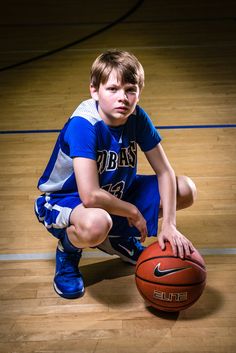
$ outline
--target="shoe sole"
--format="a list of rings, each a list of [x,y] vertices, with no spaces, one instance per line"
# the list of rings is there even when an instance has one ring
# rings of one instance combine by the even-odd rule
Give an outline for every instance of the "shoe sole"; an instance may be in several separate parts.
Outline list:
[[[82,291],[80,291],[72,293],[64,293],[60,291],[57,287],[55,282],[53,282],[53,287],[56,293],[60,296],[65,299],[76,299],[80,298],[84,295],[85,291],[84,287]]]

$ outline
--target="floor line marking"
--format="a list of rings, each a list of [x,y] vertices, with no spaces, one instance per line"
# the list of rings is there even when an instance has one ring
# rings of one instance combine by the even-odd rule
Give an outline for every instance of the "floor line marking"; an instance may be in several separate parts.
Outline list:
[[[51,260],[55,259],[55,253],[37,253],[15,254],[0,254],[0,261],[17,261],[38,260]],[[201,255],[236,255],[236,248],[199,248],[198,251],[199,251]],[[83,258],[95,258],[110,257],[113,255],[109,255],[101,251],[84,251],[83,254]]]
[[[236,128],[236,124],[204,124],[200,125],[196,124],[198,125],[181,125],[159,126],[155,126],[156,129],[161,130],[169,130],[174,129],[172,130],[179,129],[208,129],[213,128],[211,129],[218,128]],[[60,133],[61,129],[40,129],[38,130],[0,130],[0,134],[24,134],[39,133]]]

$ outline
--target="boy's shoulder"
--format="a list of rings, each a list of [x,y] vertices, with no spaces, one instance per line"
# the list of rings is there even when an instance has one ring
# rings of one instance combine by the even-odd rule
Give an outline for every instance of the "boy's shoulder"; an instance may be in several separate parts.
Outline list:
[[[77,108],[74,111],[69,118],[66,125],[72,121],[73,119],[73,125],[76,124],[75,120],[83,118],[93,126],[98,123],[102,121],[103,121],[98,111],[97,102],[93,99],[91,98],[89,99],[81,102]],[[130,117],[132,116],[135,118],[139,117],[138,118],[142,120],[147,118],[148,115],[140,105],[137,105]],[[129,119],[129,121],[134,121],[133,119]]]
[[[93,125],[102,120],[98,112],[97,108],[97,104],[95,100],[91,98],[80,103],[78,107],[75,110],[70,117],[70,119],[71,119],[75,117],[81,117],[87,120]]]
[[[144,108],[141,106],[137,104],[134,113],[133,111],[133,115],[141,117],[147,117],[148,115]]]

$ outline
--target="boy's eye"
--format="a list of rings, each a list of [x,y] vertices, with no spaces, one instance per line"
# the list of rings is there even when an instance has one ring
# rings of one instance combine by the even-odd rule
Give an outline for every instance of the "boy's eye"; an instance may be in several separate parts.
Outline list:
[[[136,93],[137,91],[136,87],[129,87],[131,88],[127,89],[127,92],[130,93]]]
[[[108,90],[112,92],[116,92],[117,90],[117,88],[115,87],[108,87]]]

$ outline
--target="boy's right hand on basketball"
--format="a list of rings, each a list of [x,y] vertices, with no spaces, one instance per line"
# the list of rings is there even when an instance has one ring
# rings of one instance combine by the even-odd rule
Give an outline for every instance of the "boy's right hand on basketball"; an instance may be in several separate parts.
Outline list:
[[[136,212],[129,217],[127,217],[128,221],[130,227],[135,226],[139,231],[141,236],[140,241],[143,242],[145,241],[147,234],[147,230],[146,221],[144,217],[142,216],[141,212],[137,209],[136,208]]]
[[[174,256],[178,256],[181,258],[185,258],[185,256],[190,256],[190,255],[195,249],[191,242],[181,233],[177,230],[176,226],[170,224],[166,225],[163,224],[160,233],[158,237],[159,244],[162,250],[165,250],[165,242],[168,241],[171,245],[173,252]]]

